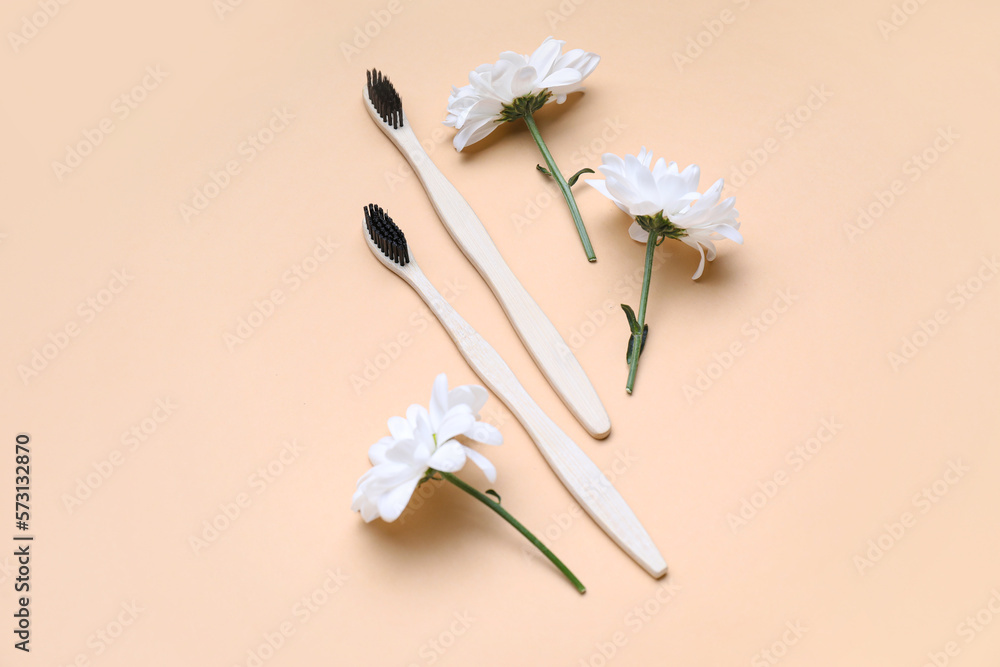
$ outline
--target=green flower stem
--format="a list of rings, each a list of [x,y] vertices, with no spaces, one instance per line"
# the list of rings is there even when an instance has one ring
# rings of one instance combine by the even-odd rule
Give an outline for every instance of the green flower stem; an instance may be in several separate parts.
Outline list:
[[[578,208],[570,188],[543,140],[531,113],[525,113],[522,117],[527,125],[547,165],[549,172],[556,180],[568,205],[589,262],[596,262],[596,257],[589,236],[585,228]]]
[[[477,499],[498,514],[514,527],[536,547],[565,575],[581,594],[586,592],[585,587],[569,569],[538,539],[498,503],[488,496],[467,484],[453,474],[441,471],[434,471],[448,481]]]
[[[637,318],[638,322],[638,332],[632,332],[632,353],[630,361],[630,368],[626,388],[627,393],[631,394],[634,386],[642,345],[643,333],[645,326],[645,317],[652,269],[653,257],[659,235],[650,232],[646,246],[645,267],[639,309]]]

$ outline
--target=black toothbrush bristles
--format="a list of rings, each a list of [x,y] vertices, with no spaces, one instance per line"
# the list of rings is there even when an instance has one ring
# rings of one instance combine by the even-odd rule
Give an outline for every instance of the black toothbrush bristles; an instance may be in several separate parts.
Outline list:
[[[370,204],[364,208],[367,230],[370,238],[386,257],[400,266],[405,266],[410,260],[406,240],[403,233],[382,208],[374,204]]]
[[[391,82],[377,69],[367,71],[367,89],[369,98],[380,118],[395,130],[403,126],[402,106],[401,99]]]

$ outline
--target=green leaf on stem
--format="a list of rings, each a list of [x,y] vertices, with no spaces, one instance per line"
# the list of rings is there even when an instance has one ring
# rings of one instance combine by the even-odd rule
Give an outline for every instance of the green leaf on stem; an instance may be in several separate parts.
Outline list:
[[[500,504],[501,502],[501,498],[500,496],[495,490],[491,489],[487,489],[484,493],[491,496],[495,498],[497,503]]]
[[[626,356],[626,362],[630,363],[635,339],[634,335],[629,337]],[[643,330],[641,344],[639,350],[639,356],[641,356],[645,346],[648,333],[648,324],[646,324]]]
[[[567,182],[568,186],[572,187],[577,181],[582,174],[587,173],[596,173],[593,169],[587,168],[583,168],[570,177]]]
[[[625,313],[629,323],[631,333],[639,333],[639,327],[636,316],[633,310],[629,305],[625,304],[621,304],[621,307]]]
[[[589,173],[591,174],[596,173],[593,169],[587,168],[583,168],[568,178],[567,185],[570,187],[574,186],[582,174]],[[549,170],[539,164],[536,164],[536,169],[545,175],[552,177],[553,175]]]

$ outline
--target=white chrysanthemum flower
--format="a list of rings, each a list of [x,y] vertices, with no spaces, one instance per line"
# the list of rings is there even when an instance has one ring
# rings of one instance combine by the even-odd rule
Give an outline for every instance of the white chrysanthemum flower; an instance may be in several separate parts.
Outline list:
[[[350,509],[360,512],[366,523],[380,517],[389,523],[400,517],[418,485],[429,480],[447,481],[487,506],[521,533],[553,563],[582,594],[587,590],[577,577],[543,544],[501,505],[499,496],[493,489],[482,493],[453,474],[470,459],[480,467],[491,482],[496,479],[496,469],[487,459],[462,443],[458,437],[493,445],[501,445],[502,437],[496,428],[476,419],[488,396],[484,388],[474,385],[464,385],[448,391],[446,375],[442,373],[435,378],[429,410],[419,405],[410,405],[406,418],[392,417],[388,422],[390,434],[369,447],[369,458],[374,466],[359,479]]]
[[[621,157],[610,153],[602,155],[602,164],[598,169],[605,176],[604,180],[591,179],[586,182],[613,201],[619,208],[635,218],[629,230],[630,237],[645,244],[651,231],[661,235],[679,240],[699,251],[702,259],[692,279],[702,276],[706,260],[713,261],[716,255],[714,240],[729,239],[742,244],[743,238],[739,231],[738,211],[734,207],[734,196],[720,202],[724,179],[717,181],[702,194],[697,190],[701,172],[697,165],[690,165],[681,172],[675,162],[667,163],[660,157],[651,168],[652,154],[643,147],[638,154]]]
[[[391,435],[381,439],[369,448],[369,457],[373,465],[359,480],[352,501],[351,510],[360,511],[366,523],[378,518],[391,522],[401,515],[413,493],[430,469],[451,473],[463,468],[468,458],[478,465],[492,483],[496,478],[496,469],[488,459],[456,439],[460,436],[485,444],[500,445],[503,437],[495,427],[476,419],[488,395],[484,388],[473,385],[463,385],[448,391],[446,374],[441,373],[435,380],[429,410],[415,403],[408,408],[406,417],[391,417],[387,424]]]
[[[601,57],[577,48],[562,54],[564,41],[554,39],[550,36],[529,56],[507,51],[502,53],[495,64],[482,64],[469,74],[469,84],[460,88],[453,87],[448,104],[448,114],[444,124],[459,130],[452,143],[459,152],[466,146],[480,140],[492,132],[502,120],[516,120],[526,109],[530,114],[552,99],[560,104],[565,101],[568,94],[583,90],[582,81],[595,69]]]

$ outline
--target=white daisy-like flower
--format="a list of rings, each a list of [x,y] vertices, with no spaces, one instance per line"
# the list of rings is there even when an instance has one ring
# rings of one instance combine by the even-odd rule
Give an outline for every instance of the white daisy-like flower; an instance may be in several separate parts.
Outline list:
[[[743,243],[734,196],[720,201],[724,182],[721,178],[703,193],[698,192],[700,168],[693,164],[680,171],[675,162],[666,163],[662,157],[650,168],[654,156],[643,147],[637,155],[626,155],[622,157],[609,153],[602,155],[602,165],[598,168],[605,180],[593,179],[585,181],[635,219],[629,229],[629,236],[639,242],[646,243],[651,232],[681,241],[699,251],[702,259],[692,279],[697,279],[702,275],[706,260],[711,261],[717,256],[714,241],[724,239]]]
[[[462,437],[485,444],[498,445],[502,443],[501,433],[491,425],[476,419],[488,395],[484,388],[474,385],[463,385],[448,391],[446,375],[442,373],[435,379],[429,410],[418,404],[410,405],[406,417],[391,417],[387,423],[390,434],[369,447],[369,457],[373,467],[359,479],[350,509],[360,511],[366,523],[380,517],[390,523],[401,515],[416,488],[431,469],[451,473],[463,468],[467,460],[472,460],[492,483],[496,478],[496,469],[489,460],[456,438]]]
[[[406,417],[393,417],[388,420],[389,436],[384,437],[370,447],[369,458],[374,466],[359,479],[352,501],[351,510],[360,512],[366,523],[380,517],[389,523],[400,517],[418,485],[431,480],[447,481],[487,506],[521,533],[553,563],[582,595],[587,589],[566,565],[500,504],[500,497],[494,490],[480,492],[454,474],[470,460],[477,464],[492,483],[496,477],[496,469],[487,459],[464,444],[459,438],[495,445],[501,444],[502,437],[496,428],[476,419],[488,396],[484,388],[474,385],[463,385],[448,391],[446,375],[442,373],[435,379],[429,409],[415,404],[408,408]]]
[[[583,90],[582,82],[595,68],[600,60],[598,55],[577,48],[562,54],[564,41],[554,39],[550,36],[529,56],[509,51],[503,52],[495,64],[482,64],[469,74],[469,84],[460,88],[453,87],[448,104],[448,114],[444,124],[459,130],[454,139],[454,147],[460,151],[466,146],[482,139],[496,129],[500,121],[515,120],[524,112],[532,113],[550,100],[562,104],[569,94]]]

